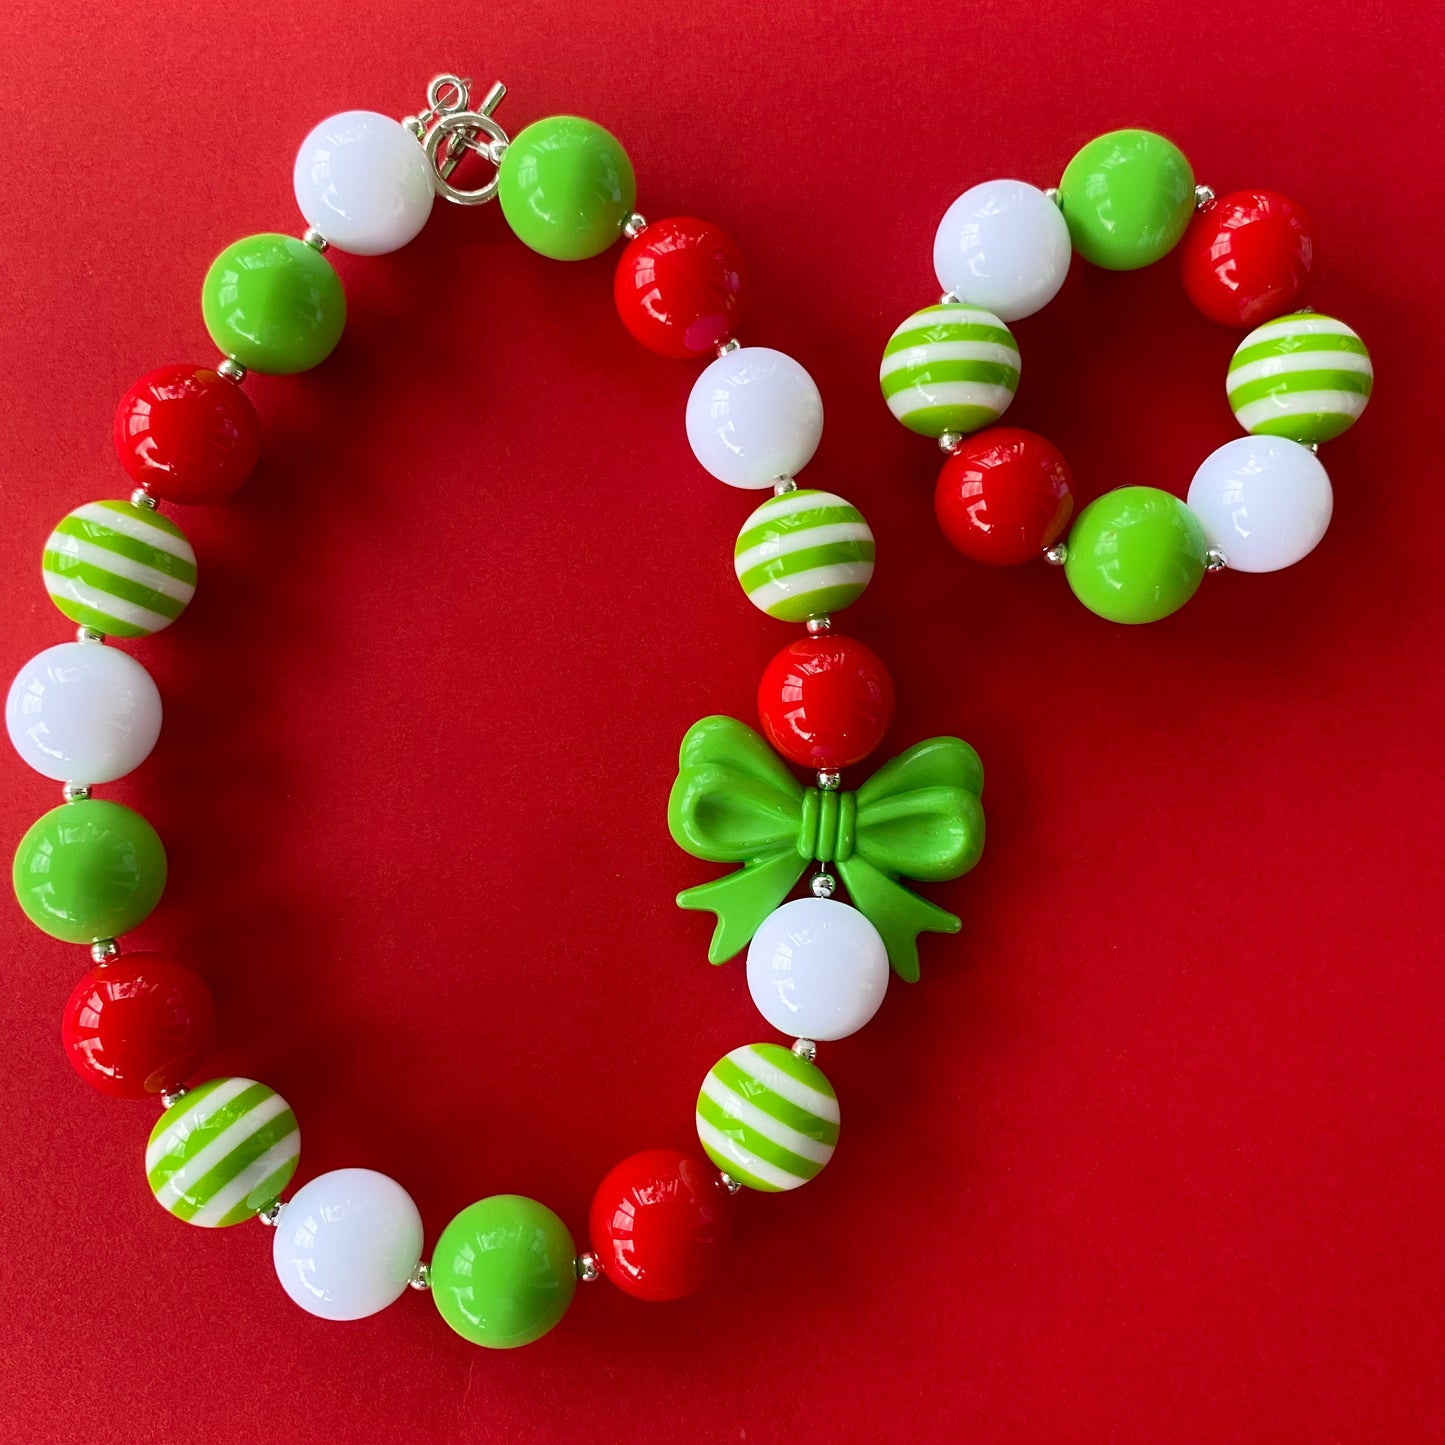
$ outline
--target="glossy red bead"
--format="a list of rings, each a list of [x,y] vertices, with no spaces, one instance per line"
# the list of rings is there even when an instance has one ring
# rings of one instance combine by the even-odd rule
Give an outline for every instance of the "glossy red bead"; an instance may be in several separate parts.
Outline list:
[[[711,1279],[730,1234],[726,1196],[715,1167],[700,1158],[666,1147],[637,1152],[614,1167],[600,1182],[589,1211],[589,1233],[592,1249],[603,1275],[631,1296],[652,1301],[672,1300],[694,1293]]]
[[[206,984],[191,970],[166,954],[135,952],[96,967],[83,977],[67,1001],[62,1019],[62,1038],[66,1054],[76,1071],[97,1090],[114,1097],[145,1098],[180,1086],[197,1071],[214,1038],[216,1012]]]
[[[693,218],[679,217],[648,224],[622,251],[614,278],[614,300],[625,327],[640,344],[663,356],[683,359],[707,356],[732,336],[738,320],[743,280],[742,254],[736,244],[715,225]]]
[[[1203,208],[1194,219],[1180,246],[1183,284],[1190,299],[1204,315],[1224,325],[1249,328],[1298,309],[1308,292],[1313,255],[1312,226],[1300,205],[1272,191],[1250,190],[1229,193]]]
[[[861,642],[842,636],[827,634],[799,639],[779,652],[766,667],[758,690],[758,708],[763,734],[777,751],[796,764],[813,769],[838,769],[861,761],[879,745],[893,718],[895,698],[892,680],[882,660]]]
[[[1035,558],[1064,533],[1073,511],[1071,474],[1063,455],[1044,437],[1019,427],[994,427],[965,439],[945,460],[937,481],[934,499],[936,517],[947,541],[971,560],[994,565],[1012,565]]]
[[[253,471],[260,452],[260,426],[254,407],[240,387],[209,368],[175,364],[152,371],[135,383],[121,400],[115,414],[114,437],[121,464],[134,481],[162,499],[181,504],[213,503],[235,491]]]

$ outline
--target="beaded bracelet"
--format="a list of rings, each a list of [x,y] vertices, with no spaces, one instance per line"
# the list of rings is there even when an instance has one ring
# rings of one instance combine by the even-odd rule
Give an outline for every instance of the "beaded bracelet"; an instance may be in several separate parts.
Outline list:
[[[933,263],[944,297],[903,321],[886,344],[879,375],[889,410],[910,430],[936,438],[947,456],[936,483],[935,511],[947,541],[973,561],[1011,565],[1040,555],[1063,567],[1073,593],[1094,613],[1116,622],[1141,623],[1168,617],[1192,597],[1206,571],[1269,572],[1297,563],[1319,543],[1333,513],[1330,479],[1315,453],[1361,416],[1374,376],[1367,349],[1349,325],[1300,307],[1309,288],[1313,246],[1311,223],[1297,203],[1270,191],[1237,191],[1217,200],[1173,143],[1147,130],[1112,131],[1089,142],[1070,161],[1057,188],[1045,191],[1013,179],[983,182],[951,204],[936,232]],[[1232,355],[1226,379],[1227,400],[1247,435],[1219,447],[1196,470],[1185,502],[1164,489],[1133,485],[1107,492],[1084,508],[1069,529],[1074,503],[1070,469],[1056,446],[1029,430],[995,425],[1013,399],[1019,381],[1020,353],[1007,324],[1034,314],[1052,300],[1066,279],[1072,252],[1107,270],[1135,270],[1164,258],[1181,240],[1184,289],[1201,312],[1224,325],[1253,327]]]
[[[378,1312],[412,1286],[430,1290],[446,1323],[470,1341],[499,1349],[534,1341],[558,1323],[581,1280],[605,1277],[640,1299],[678,1299],[706,1282],[728,1235],[727,1196],[740,1190],[787,1191],[818,1175],[838,1140],[838,1098],[814,1060],[816,1041],[847,1037],[874,1016],[892,973],[917,978],[917,933],[957,930],[959,919],[905,889],[898,877],[950,880],[975,865],[984,840],[978,755],[957,737],[928,738],[887,763],[853,792],[840,789],[840,772],[873,753],[893,719],[893,682],[872,650],[832,631],[831,615],[859,597],[874,573],[874,538],[859,512],[838,495],[795,485],[821,436],[822,402],[808,373],[788,355],[735,340],[742,281],[738,248],[718,228],[688,217],[648,224],[636,211],[633,168],[614,136],[571,115],[536,121],[511,141],[493,118],[503,86],[472,110],[467,81],[444,75],[430,83],[427,110],[403,122],[355,110],[328,118],[302,142],[293,177],[306,235],[253,235],[224,249],[201,289],[205,325],[225,358],[214,368],[172,365],[144,376],[121,400],[114,425],[118,457],[136,486],[129,499],[92,502],[65,516],[44,545],[44,585],[79,637],[44,651],[23,666],[7,696],[6,727],[22,759],[64,786],[64,802],[28,829],[14,859],[15,892],[27,916],[53,938],[90,945],[94,966],[72,993],[61,1021],[66,1057],[87,1082],[112,1097],[158,1096],[164,1108],[146,1147],[146,1175],[157,1200],[180,1220],[216,1228],[256,1217],[273,1226],[273,1263],[286,1294],[315,1316],[351,1320]],[[197,560],[182,531],[156,504],[216,502],[242,484],[260,455],[260,422],[240,385],[247,373],[294,374],[323,362],[343,333],[346,301],[327,246],[367,256],[399,249],[422,229],[437,194],[466,205],[497,199],[511,228],[532,249],[559,260],[594,257],[625,235],[613,292],[625,327],[650,350],[681,358],[712,357],[687,402],[687,433],[701,465],[728,485],[774,492],[742,525],[733,561],[746,596],[766,614],[807,628],[766,667],[756,698],[763,735],[731,717],[706,717],[686,732],[667,812],[673,838],[697,858],[742,866],[679,895],[679,905],[717,914],[709,957],[719,963],[747,947],[747,983],[763,1019],[793,1041],[734,1048],[706,1074],[694,1115],[703,1154],[651,1148],[621,1161],[598,1185],[589,1214],[590,1249],[579,1253],[565,1224],[540,1202],[497,1194],[464,1208],[444,1229],[425,1265],[420,1212],[401,1185],[374,1170],[345,1168],[313,1178],[282,1203],[300,1158],[297,1119],[280,1094],[250,1078],[216,1077],[189,1087],[214,1036],[214,1005],[205,984],[184,963],[159,952],[120,953],[116,941],[158,905],[167,872],[162,841],[139,813],[90,793],[142,764],[159,736],[162,701],[146,669],[106,641],[150,635],[176,620],[194,592]],[[496,168],[486,186],[461,190],[452,175],[470,153]],[[783,760],[815,772],[803,786]],[[787,900],[812,867],[806,895]]]

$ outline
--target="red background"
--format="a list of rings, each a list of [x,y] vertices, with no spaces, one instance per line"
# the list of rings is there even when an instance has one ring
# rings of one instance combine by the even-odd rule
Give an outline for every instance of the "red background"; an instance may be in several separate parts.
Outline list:
[[[876,1023],[821,1056],[844,1102],[842,1147],[823,1179],[790,1197],[740,1199],[735,1253],[710,1294],[662,1308],[596,1285],[543,1343],[493,1354],[454,1338],[420,1295],[351,1326],[314,1321],[281,1295],[264,1229],[188,1230],[148,1198],[140,1156],[155,1110],[92,1095],[60,1056],[58,1010],[86,960],[3,909],[0,1084],[6,1180],[0,1434],[16,1442],[729,1441],[1426,1441],[1445,1432],[1440,959],[1441,342],[1439,20],[1430,4],[761,4],[497,4],[484,13],[371,0],[177,7],[57,4],[9,11],[0,64],[7,197],[0,248],[0,610],[4,675],[69,632],[40,589],[40,542],[67,508],[126,490],[108,436],[117,395],[152,365],[213,357],[198,314],[199,278],[219,247],[249,230],[300,230],[289,187],[294,147],[318,118],[350,106],[407,113],[440,68],[508,81],[504,126],[571,109],[611,126],[635,159],[644,212],[705,215],[735,235],[752,266],[747,338],[788,349],[817,377],[829,420],[808,480],[856,500],[878,534],[879,573],[847,625],[888,658],[901,699],[890,748],[956,730],[986,761],[990,844],[973,876],[926,891],[965,916],[962,937],[925,941],[921,984],[894,987]],[[231,505],[180,515],[201,557],[201,592],[179,626],[135,649],[163,687],[167,725],[152,760],[110,795],[142,807],[171,851],[167,899],[134,941],[180,950],[213,982],[225,1030],[215,1068],[264,1078],[294,1104],[304,1131],[301,1176],[360,1163],[399,1177],[435,1235],[455,1210],[492,1191],[530,1192],[580,1229],[594,1181],[634,1148],[689,1141],[697,1082],[721,1052],[763,1036],[738,965],[706,966],[707,918],[674,909],[672,893],[711,874],[669,843],[662,810],[684,727],[713,710],[749,717],[757,674],[791,632],[751,609],[729,573],[733,535],[752,503],[696,468],[680,420],[695,368],[641,353],[612,314],[609,259],[556,265],[521,248],[496,211],[439,206],[423,238],[392,258],[337,258],[352,312],[343,346],[313,375],[252,385],[268,437],[263,469]],[[933,299],[932,229],[957,192],[995,174],[1050,184],[1085,138],[1122,123],[1163,129],[1216,189],[1265,184],[1299,198],[1318,223],[1317,304],[1355,324],[1374,351],[1378,393],[1363,421],[1324,454],[1337,487],[1334,527],[1315,555],[1285,574],[1217,577],[1167,623],[1127,630],[1087,615],[1047,566],[988,572],[950,553],[930,518],[936,451],[891,422],[875,389],[880,347],[902,316]],[[1027,362],[1012,422],[1045,430],[1072,460],[1084,499],[1126,481],[1183,489],[1205,453],[1237,433],[1221,388],[1233,336],[1190,311],[1171,261],[1129,277],[1076,267],[1056,304],[1016,328]],[[0,829],[10,841],[59,796],[5,751]]]

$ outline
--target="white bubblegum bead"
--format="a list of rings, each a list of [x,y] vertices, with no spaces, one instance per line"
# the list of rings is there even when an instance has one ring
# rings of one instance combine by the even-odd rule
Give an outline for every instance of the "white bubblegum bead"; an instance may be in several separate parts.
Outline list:
[[[158,738],[163,715],[160,694],[146,669],[128,654],[98,642],[71,642],[54,646],[36,655],[20,669],[11,686],[6,700],[6,725],[12,743],[24,761],[43,776],[65,782],[88,784],[111,782],[126,775],[147,758]]]
[[[766,1021],[783,1033],[818,1040],[837,1040],[856,1032],[872,1018],[883,1000],[889,977],[889,963],[884,942],[873,924],[859,911],[838,901],[813,897],[788,901],[765,919],[754,936],[747,954],[747,979],[753,1001]]]
[[[378,113],[357,110],[339,113],[322,122],[307,135],[297,154],[292,178],[297,204],[307,222],[339,250],[362,255],[377,255],[397,250],[415,238],[429,217],[435,195],[432,166],[417,139],[396,120]]]
[[[686,410],[686,431],[697,461],[711,474],[728,485],[752,490],[769,487],[779,478],[793,476],[814,456],[824,423],[821,397],[810,375],[794,358],[767,347],[741,347],[715,360],[701,373],[690,393]]]
[[[1326,470],[1309,448],[1286,438],[1262,435],[1238,438],[1216,449],[1198,469],[1190,485],[1186,501],[1201,523],[1210,546],[1222,552],[1230,569],[1246,572],[1269,572],[1292,565],[1307,555],[1323,537],[1332,515],[1332,489]]]
[[[351,1320],[373,1315],[397,1299],[405,1290],[419,1262],[423,1243],[423,1227],[418,1209],[406,1191],[388,1176],[368,1169],[349,1168],[328,1172],[307,1183],[286,1203],[275,1228],[273,1260],[279,1281],[292,1300],[313,1315],[330,1320]]]
[[[951,203],[937,230],[934,245],[934,269],[944,291],[989,310],[1007,323],[1036,313],[1057,294],[1067,274],[1072,252],[1067,225],[1058,206],[1038,188],[1017,180],[995,180],[976,185]]]

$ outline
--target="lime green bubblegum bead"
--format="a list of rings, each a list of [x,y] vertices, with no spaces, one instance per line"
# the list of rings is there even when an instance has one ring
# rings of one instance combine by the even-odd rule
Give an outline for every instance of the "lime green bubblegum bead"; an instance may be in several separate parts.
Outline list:
[[[630,159],[616,138],[598,124],[579,117],[563,115],[546,118],[529,125],[510,141],[498,171],[498,199],[511,230],[530,248],[555,260],[581,260],[600,254],[616,240],[636,200],[636,182]]]
[[[137,926],[152,912],[163,892],[167,870],[166,855],[158,835],[145,819],[127,807],[105,800],[79,799],[52,809],[31,825],[18,846],[13,865],[13,886],[23,911],[42,931],[69,943],[86,943],[115,938]]]
[[[1124,271],[1142,268],[1162,258],[1179,242],[1189,224],[1195,205],[1195,179],[1189,161],[1174,144],[1156,133],[1139,129],[1120,129],[1095,138],[1082,147],[1068,163],[1059,185],[1059,202],[1076,253],[1104,269]]]
[[[315,247],[295,238],[275,233],[261,233],[244,238],[225,248],[212,264],[203,282],[202,307],[205,324],[218,349],[248,368],[264,374],[293,374],[315,367],[331,353],[342,335],[346,318],[345,292],[334,269]]]
[[[491,1348],[510,1348],[530,1343],[550,1331],[566,1312],[576,1288],[576,1253],[570,1233],[557,1215],[540,1203],[523,1196],[506,1194],[488,1197],[463,1209],[445,1228],[436,1243],[429,1268],[431,1294],[446,1323],[471,1342]]]
[[[1182,607],[1194,594],[1207,566],[1207,542],[1201,525],[1183,501],[1168,492],[1142,485],[1113,489],[1084,508],[1066,539],[1065,577],[1078,599],[1091,611],[1111,621],[1133,624],[1160,620]]]

